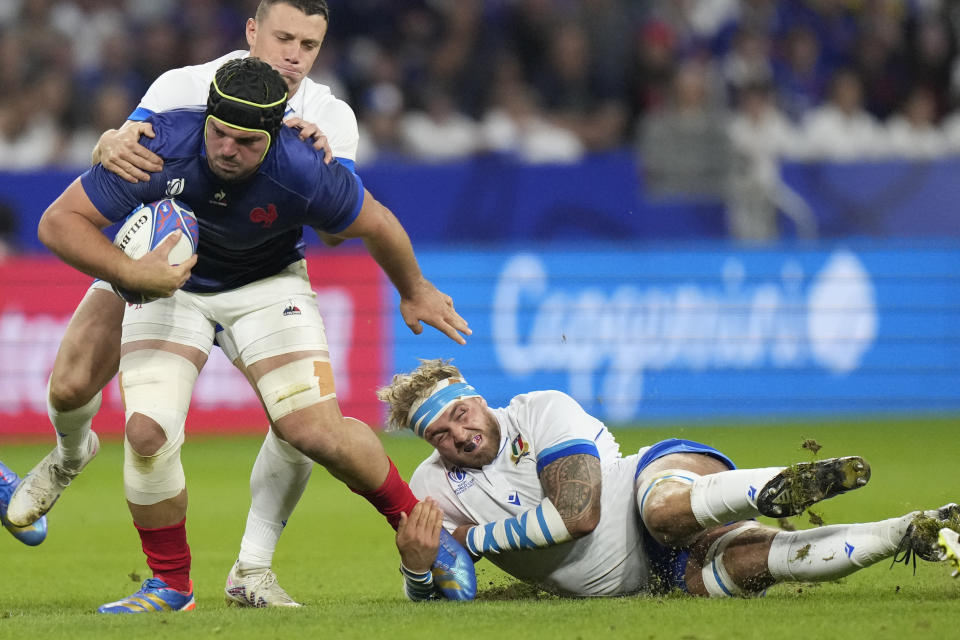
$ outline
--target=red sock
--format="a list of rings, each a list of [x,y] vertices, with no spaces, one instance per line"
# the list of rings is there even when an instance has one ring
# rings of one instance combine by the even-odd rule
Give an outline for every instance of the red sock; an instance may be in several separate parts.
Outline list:
[[[395,530],[399,524],[401,512],[409,514],[413,507],[419,502],[412,492],[408,484],[401,477],[392,460],[388,459],[390,466],[387,476],[383,484],[376,490],[369,492],[363,492],[350,489],[367,500],[384,516]]]
[[[190,575],[191,559],[190,551],[187,541],[184,520],[175,525],[151,529],[141,527],[135,524],[141,539],[143,550],[147,557],[147,564],[153,571],[154,577],[161,579],[170,587],[180,591],[190,592]]]

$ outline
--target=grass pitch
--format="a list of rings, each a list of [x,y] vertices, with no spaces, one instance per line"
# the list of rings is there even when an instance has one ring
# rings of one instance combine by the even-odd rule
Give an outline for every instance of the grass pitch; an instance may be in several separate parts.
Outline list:
[[[306,607],[298,610],[241,610],[226,607],[222,595],[223,583],[237,552],[249,502],[248,479],[260,438],[206,439],[188,437],[183,454],[191,498],[187,525],[192,551],[197,610],[191,613],[103,617],[93,612],[99,604],[131,594],[149,574],[122,496],[120,443],[110,440],[49,515],[49,538],[39,547],[27,548],[0,531],[0,638],[288,638],[309,637],[406,639],[435,634],[455,638],[499,637],[701,639],[858,637],[874,640],[910,637],[952,638],[960,636],[960,579],[953,580],[945,564],[919,563],[915,576],[909,568],[884,562],[835,583],[775,586],[763,599],[708,600],[683,597],[563,600],[526,588],[483,561],[477,565],[480,594],[474,603],[409,603],[403,597],[392,530],[371,507],[318,468],[283,537],[273,563],[283,586]],[[707,442],[726,452],[742,467],[776,465],[839,455],[860,454],[871,463],[873,474],[869,486],[813,507],[826,524],[879,519],[959,500],[960,421],[955,418],[926,418],[900,421],[730,427],[650,427],[615,430],[625,454],[664,437],[683,437]],[[407,435],[386,435],[383,443],[406,478],[429,450],[425,444]],[[22,474],[46,453],[48,446],[0,443],[0,458]],[[812,527],[805,516],[790,519],[797,528]]]

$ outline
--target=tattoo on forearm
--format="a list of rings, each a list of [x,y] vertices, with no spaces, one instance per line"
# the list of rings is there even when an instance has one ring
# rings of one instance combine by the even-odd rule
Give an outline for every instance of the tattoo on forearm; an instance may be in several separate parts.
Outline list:
[[[601,486],[601,469],[599,460],[592,455],[578,454],[565,457],[546,466],[541,473],[540,480],[546,496],[550,498],[571,534],[579,529],[578,525],[581,521],[594,519],[600,508]]]

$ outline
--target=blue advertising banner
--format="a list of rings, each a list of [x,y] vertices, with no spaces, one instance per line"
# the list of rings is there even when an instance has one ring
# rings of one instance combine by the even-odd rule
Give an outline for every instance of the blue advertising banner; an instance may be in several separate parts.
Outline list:
[[[574,396],[593,414],[614,424],[666,418],[718,418],[954,411],[960,409],[960,244],[914,245],[891,243],[743,250],[721,243],[634,251],[574,250],[419,252],[425,275],[450,296],[473,330],[467,346],[458,346],[430,328],[416,338],[396,315],[393,362],[396,371],[413,369],[421,358],[451,358],[493,406],[501,406],[516,394],[535,389],[560,389]]]

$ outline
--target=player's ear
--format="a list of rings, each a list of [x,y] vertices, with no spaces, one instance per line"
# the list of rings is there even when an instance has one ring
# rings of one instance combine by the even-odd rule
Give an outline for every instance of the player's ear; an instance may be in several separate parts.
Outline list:
[[[252,49],[255,45],[257,33],[257,24],[254,18],[248,18],[245,29],[245,33],[248,46]]]

